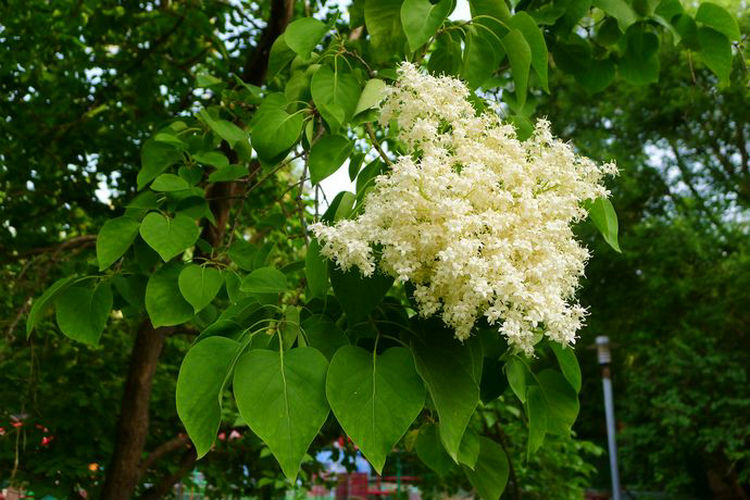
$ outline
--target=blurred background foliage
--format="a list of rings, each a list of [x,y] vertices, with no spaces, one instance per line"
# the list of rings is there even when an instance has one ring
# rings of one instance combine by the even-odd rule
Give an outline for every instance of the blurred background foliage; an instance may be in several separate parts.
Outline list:
[[[750,248],[748,219],[750,204],[750,92],[746,62],[750,11],[747,4],[728,0],[721,3],[739,17],[742,36],[729,83],[722,86],[698,58],[685,66],[683,49],[661,50],[659,84],[635,87],[619,80],[594,95],[567,74],[550,72],[550,94],[529,96],[537,116],[548,116],[558,134],[573,141],[581,152],[598,160],[616,160],[622,172],[612,187],[620,222],[622,255],[614,254],[587,224],[579,232],[593,252],[580,296],[591,312],[576,351],[584,373],[580,415],[575,429],[580,440],[560,440],[527,463],[524,458],[525,433],[509,396],[495,402],[488,421],[474,424],[496,428],[515,461],[508,495],[520,492],[527,498],[580,498],[583,488],[607,488],[606,442],[599,375],[593,353],[587,349],[596,335],[609,335],[615,344],[613,371],[623,484],[631,491],[665,492],[672,498],[747,498],[750,493],[750,336]],[[131,320],[114,321],[98,347],[69,342],[47,321],[27,343],[21,325],[30,300],[55,279],[83,266],[92,256],[93,236],[121,199],[129,199],[138,168],[140,143],[166,120],[212,100],[212,94],[196,88],[196,74],[241,75],[270,11],[268,3],[182,2],[144,2],[124,7],[117,2],[7,1],[0,5],[0,117],[0,328],[0,485],[14,473],[39,491],[69,496],[102,483],[102,468],[111,453],[124,376],[133,342]],[[217,494],[251,493],[269,495],[285,486],[268,454],[248,431],[230,439],[233,419],[228,414],[222,429],[226,436],[198,466]],[[148,450],[170,442],[177,451],[185,442],[174,407],[175,375],[191,337],[170,336],[154,382]],[[186,474],[180,460],[166,451],[143,470],[143,485]],[[423,471],[435,492],[456,487],[464,479],[432,477]],[[258,192],[255,203],[259,208],[278,195],[272,186]],[[251,483],[245,480],[247,471],[269,480]],[[262,216],[247,209],[248,226]],[[277,245],[279,260],[289,250]],[[667,34],[661,46],[672,47]]]

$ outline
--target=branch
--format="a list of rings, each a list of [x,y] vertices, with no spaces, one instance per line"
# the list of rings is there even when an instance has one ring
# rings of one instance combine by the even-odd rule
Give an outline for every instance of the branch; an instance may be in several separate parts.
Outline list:
[[[164,456],[184,446],[189,443],[187,435],[183,434],[179,434],[177,437],[165,442],[153,450],[146,458],[141,465],[140,475],[143,476],[153,464],[155,462]]]
[[[144,500],[154,500],[163,498],[168,494],[175,484],[179,481],[194,467],[197,457],[195,450],[192,446],[181,457],[178,470],[175,473],[164,476],[158,484],[146,491],[141,498]]]
[[[383,160],[389,167],[392,163],[382,149],[379,142],[376,137],[372,125],[369,123],[366,124],[366,129],[374,147],[380,156]]]
[[[270,51],[271,47],[278,36],[280,36],[293,16],[295,3],[294,0],[272,0],[271,7],[270,17],[261,37],[254,51],[248,53],[245,67],[242,76],[242,80],[255,85],[261,85],[265,79]]]
[[[707,207],[702,197],[698,192],[693,183],[693,175],[689,168],[685,163],[674,140],[670,139],[669,142],[678,167],[682,175],[684,181],[695,198],[699,207],[713,224],[716,228],[724,237],[728,236],[723,226],[712,211]]]

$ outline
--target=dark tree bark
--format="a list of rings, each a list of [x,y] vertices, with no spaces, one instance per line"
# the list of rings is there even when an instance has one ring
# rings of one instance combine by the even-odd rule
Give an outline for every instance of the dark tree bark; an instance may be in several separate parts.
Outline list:
[[[132,353],[118,422],[115,449],[107,470],[101,498],[108,500],[132,499],[143,470],[142,458],[149,429],[149,406],[153,379],[166,338],[173,329],[162,328],[154,329],[146,319],[139,327]],[[259,85],[264,81],[271,46],[277,37],[283,32],[294,13],[295,0],[272,0],[270,19],[258,42],[256,50],[249,54],[243,74],[244,80]],[[228,226],[234,195],[238,189],[237,183],[218,183],[207,188],[207,197],[211,200],[210,207],[217,221],[216,227],[207,226],[201,235],[214,247],[221,246]],[[157,498],[169,492],[173,484],[193,468],[196,453],[192,448],[183,455],[177,473],[167,476],[153,490],[147,491],[144,498]]]
[[[161,352],[169,329],[163,328],[154,329],[146,319],[138,330],[132,352],[128,374],[126,381],[118,424],[114,453],[107,472],[101,498],[115,500],[131,498],[140,478],[141,460],[149,427],[149,405],[153,379]]]

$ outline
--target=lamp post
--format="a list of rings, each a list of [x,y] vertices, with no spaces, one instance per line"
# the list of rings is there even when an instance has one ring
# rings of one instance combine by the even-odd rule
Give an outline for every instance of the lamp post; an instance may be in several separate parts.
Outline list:
[[[602,369],[602,378],[607,432],[608,440],[608,449],[611,475],[612,489],[612,500],[621,500],[621,495],[619,473],[617,459],[617,448],[615,434],[615,422],[613,396],[610,368],[611,359],[610,342],[608,336],[596,336],[596,343],[598,362]]]

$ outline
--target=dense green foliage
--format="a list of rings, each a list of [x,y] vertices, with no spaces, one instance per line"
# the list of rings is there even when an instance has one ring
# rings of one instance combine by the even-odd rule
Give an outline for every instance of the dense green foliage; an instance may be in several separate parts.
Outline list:
[[[587,97],[569,84],[558,82],[563,94],[544,103],[542,110],[590,156],[601,159],[616,158],[623,172],[614,193],[621,225],[622,256],[604,259],[597,253],[588,268],[582,295],[591,312],[581,343],[591,344],[595,335],[609,335],[616,342],[614,376],[624,482],[635,489],[708,497],[712,495],[734,497],[748,488],[748,421],[749,410],[747,312],[748,291],[747,200],[747,152],[750,129],[744,109],[750,99],[744,62],[735,64],[730,85],[720,87],[705,66],[685,67],[677,63],[683,55],[679,49],[663,53],[661,85],[635,91],[622,86],[614,87],[584,110],[574,104]],[[579,434],[603,444],[605,437],[600,423],[601,402],[594,365],[586,363]]]
[[[542,498],[547,491],[577,498],[593,471],[580,457],[599,449],[571,438],[583,386],[581,435],[598,440],[597,378],[591,369],[582,378],[573,352],[542,342],[535,360],[510,351],[493,330],[478,324],[473,338],[461,345],[441,323],[416,318],[409,290],[380,275],[364,281],[357,271],[342,273],[321,257],[306,228],[314,219],[339,220],[357,214],[372,180],[403,148],[373,120],[380,93],[404,58],[464,79],[476,93],[477,108],[497,95],[522,135],[542,111],[590,157],[618,160],[624,172],[614,200],[620,214],[622,257],[594,238],[595,255],[582,296],[593,312],[582,343],[594,334],[609,333],[627,350],[616,366],[630,392],[618,411],[626,426],[622,436],[624,477],[632,486],[688,492],[715,480],[739,489],[748,482],[747,425],[733,424],[747,409],[745,315],[747,264],[743,211],[747,204],[747,143],[742,104],[748,101],[743,54],[733,59],[731,44],[742,36],[731,14],[711,3],[686,12],[678,2],[529,2],[471,1],[473,22],[448,21],[452,1],[355,1],[345,17],[319,6],[287,3],[284,34],[269,41],[280,4],[165,3],[129,8],[97,2],[8,5],[3,20],[2,86],[7,96],[0,163],[0,253],[8,289],[3,305],[9,342],[0,349],[0,367],[12,383],[0,391],[3,421],[20,417],[24,424],[0,436],[0,462],[17,482],[65,493],[102,486],[102,471],[89,472],[86,463],[106,464],[113,452],[118,401],[134,331],[149,323],[168,336],[154,381],[150,428],[139,481],[151,484],[178,479],[193,467],[194,449],[211,485],[221,492],[285,489],[280,473],[309,480],[315,467],[306,456],[345,432],[379,472],[395,445],[436,472],[436,489],[474,488],[483,498],[498,498],[504,489]],[[321,215],[319,184],[347,161],[357,191],[340,193]],[[610,246],[618,249],[617,220],[604,200],[591,205],[592,220]],[[172,443],[183,453],[178,466],[161,459],[160,444]],[[39,447],[32,423],[51,428],[54,439]],[[94,195],[101,182],[115,202],[111,208]],[[180,435],[174,411],[175,405],[192,443]],[[694,455],[700,459],[681,468],[673,457]],[[235,429],[240,439],[215,440]],[[682,438],[661,443],[665,431]],[[85,414],[85,420],[71,421],[70,412]]]

